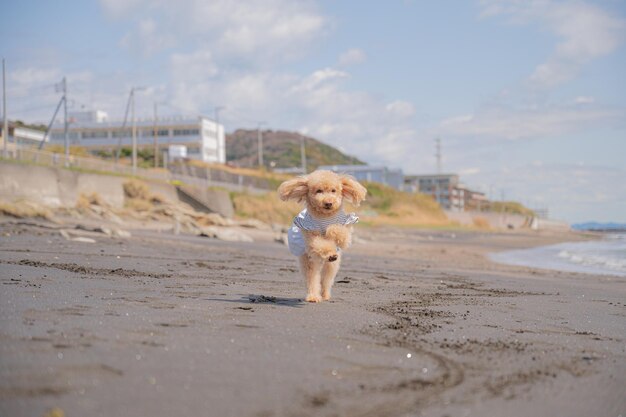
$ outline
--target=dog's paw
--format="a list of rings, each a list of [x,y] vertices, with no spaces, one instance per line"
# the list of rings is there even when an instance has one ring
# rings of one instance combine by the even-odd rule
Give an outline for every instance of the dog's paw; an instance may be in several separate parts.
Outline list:
[[[331,298],[331,294],[330,291],[323,291],[322,296],[322,300],[326,301],[330,299]]]
[[[351,230],[347,227],[343,225],[335,224],[329,226],[326,231],[326,237],[336,243],[336,245],[342,249],[348,248],[351,244]]]
[[[319,295],[308,294],[305,299],[305,301],[314,303],[318,303],[322,301],[322,297]]]
[[[338,255],[334,254],[332,255],[327,258],[328,262],[334,262],[338,259]]]

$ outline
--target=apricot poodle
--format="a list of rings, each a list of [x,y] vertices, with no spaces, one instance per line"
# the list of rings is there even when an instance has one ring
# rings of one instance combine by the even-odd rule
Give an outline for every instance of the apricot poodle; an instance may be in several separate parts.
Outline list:
[[[364,200],[367,190],[351,176],[337,174],[330,171],[316,171],[310,174],[283,182],[277,190],[282,201],[295,200],[305,203],[305,209],[296,216],[288,232],[288,240],[290,252],[299,257],[301,271],[306,280],[307,286],[306,302],[317,302],[330,299],[332,286],[341,262],[341,251],[350,246],[353,226],[359,219],[354,213],[346,214],[343,208],[344,199],[357,206]]]

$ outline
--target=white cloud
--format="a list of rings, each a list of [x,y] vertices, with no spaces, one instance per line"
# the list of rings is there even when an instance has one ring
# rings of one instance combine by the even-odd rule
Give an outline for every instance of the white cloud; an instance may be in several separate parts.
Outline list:
[[[473,115],[465,115],[446,119],[442,121],[436,130],[442,134],[512,140],[530,138],[548,138],[574,132],[579,132],[591,127],[605,124],[618,122],[626,116],[625,112],[619,110],[591,108],[587,106],[583,107],[554,106],[550,107],[543,106],[535,109],[507,109],[503,107],[482,110]]]
[[[595,98],[590,96],[579,96],[575,98],[574,103],[577,104],[582,105],[591,104],[595,102]]]
[[[508,16],[514,24],[539,22],[550,31],[556,35],[559,40],[553,52],[547,61],[538,65],[528,79],[534,86],[550,88],[568,81],[577,76],[583,66],[595,59],[612,53],[624,41],[626,33],[626,21],[596,6],[579,1],[574,2],[546,0],[519,1],[515,0],[481,0],[483,8],[481,16],[490,17],[501,15]]]
[[[47,68],[30,67],[19,69],[9,72],[9,77],[12,83],[17,84],[17,88],[24,86],[31,86],[36,84],[60,82],[62,77],[60,70],[56,68]]]
[[[481,171],[481,169],[477,167],[469,167],[471,168],[466,168],[459,170],[459,174],[462,176],[472,176],[480,173]]]
[[[391,114],[403,118],[407,118],[413,116],[415,113],[415,108],[413,104],[406,101],[398,100],[390,103],[386,105],[386,110]]]
[[[311,0],[294,1],[284,0],[253,0],[242,2],[227,0],[204,1],[196,0],[179,0],[174,4],[164,0],[135,0],[128,6],[117,0],[100,0],[104,8],[113,16],[119,19],[129,19],[137,16],[140,9],[142,17],[133,30],[125,35],[122,41],[124,45],[137,47],[150,53],[176,46],[183,46],[199,49],[210,50],[215,55],[240,61],[257,62],[280,59],[286,59],[303,54],[308,43],[321,37],[328,23],[326,18],[317,12],[315,5]]]
[[[365,52],[362,50],[357,48],[353,48],[346,51],[340,55],[339,60],[339,65],[343,67],[359,64],[365,62],[367,58]]]

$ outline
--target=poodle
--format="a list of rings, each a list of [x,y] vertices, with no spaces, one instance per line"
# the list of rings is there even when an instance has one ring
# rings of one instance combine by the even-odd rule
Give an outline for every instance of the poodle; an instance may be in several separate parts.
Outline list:
[[[295,200],[305,203],[305,209],[296,216],[288,232],[288,241],[290,252],[299,257],[300,269],[306,280],[307,286],[307,295],[305,300],[309,302],[319,302],[330,299],[332,286],[340,265],[341,251],[350,246],[353,226],[359,219],[354,213],[346,214],[343,209],[343,200],[345,199],[358,207],[368,191],[353,178],[347,175],[340,175],[333,172],[320,170],[305,176],[299,177],[283,182],[277,190],[282,201]]]

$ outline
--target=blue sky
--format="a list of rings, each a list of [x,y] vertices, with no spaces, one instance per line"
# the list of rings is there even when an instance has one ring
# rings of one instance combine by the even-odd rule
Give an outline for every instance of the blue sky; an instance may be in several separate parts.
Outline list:
[[[626,221],[626,0],[582,1],[531,0],[481,0],[458,2],[389,1],[197,0],[118,0],[50,2],[25,1],[1,3],[0,54],[7,59],[8,75],[9,118],[47,122],[59,97],[52,85],[66,75],[73,106],[106,110],[114,118],[122,118],[127,93],[134,84],[149,87],[137,98],[138,114],[149,118],[154,101],[162,102],[161,114],[213,115],[214,106],[226,106],[220,115],[228,130],[255,127],[258,121],[266,121],[268,128],[298,130],[327,142],[370,163],[402,168],[407,175],[434,172],[434,137],[442,138],[444,171],[459,172],[464,182],[497,198],[517,199],[532,207],[548,207],[552,216],[573,222],[589,220]]]

